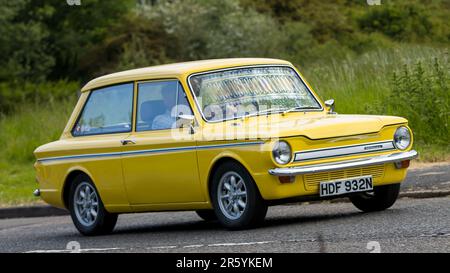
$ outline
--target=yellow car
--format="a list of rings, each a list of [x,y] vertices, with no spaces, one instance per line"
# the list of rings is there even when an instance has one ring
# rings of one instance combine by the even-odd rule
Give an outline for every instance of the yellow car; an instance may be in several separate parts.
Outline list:
[[[34,194],[53,206],[68,209],[77,229],[84,235],[104,234],[112,231],[116,223],[118,214],[155,211],[194,210],[205,220],[217,220],[229,229],[240,229],[255,226],[265,218],[268,206],[285,202],[342,197],[348,197],[355,206],[365,212],[383,210],[392,206],[398,196],[400,183],[404,180],[410,160],[418,156],[412,148],[412,133],[405,118],[390,116],[344,115],[334,113],[334,100],[321,101],[303,77],[290,62],[274,59],[250,58],[236,58],[198,61],[157,66],[125,71],[96,78],[83,87],[77,104],[59,140],[39,147],[34,152],[37,159],[35,166],[39,187]]]

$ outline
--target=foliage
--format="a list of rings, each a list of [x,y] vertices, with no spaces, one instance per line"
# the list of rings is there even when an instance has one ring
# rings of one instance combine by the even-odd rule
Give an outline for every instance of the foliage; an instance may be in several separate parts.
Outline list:
[[[50,102],[37,104],[29,103],[19,106],[15,111],[15,115],[6,115],[0,116],[0,139],[5,140],[0,142],[0,162],[19,163],[26,163],[33,162],[34,158],[33,152],[35,148],[42,144],[58,140],[75,105],[75,96],[71,99],[55,102]]]
[[[415,147],[421,154],[421,159],[431,161],[448,160],[450,152],[450,132],[449,128],[450,120],[449,62],[448,49],[443,49],[424,46],[409,46],[380,49],[365,53],[359,56],[350,56],[301,68],[308,80],[323,99],[335,98],[336,102],[336,111],[340,113],[388,115],[401,116],[407,118],[414,133]]]
[[[270,17],[249,9],[243,9],[236,0],[209,1],[202,0],[166,1],[160,4],[151,6],[143,6],[140,11],[143,16],[162,23],[166,33],[176,38],[178,46],[177,50],[168,53],[171,59],[180,60],[190,60],[227,57],[264,56],[270,56],[275,54],[280,44],[281,37],[277,22]]]
[[[412,65],[404,65],[400,71],[393,73],[391,84],[391,93],[383,99],[381,108],[384,113],[400,115],[408,118],[411,125],[415,129],[415,136],[418,141],[423,143],[430,144],[448,145],[450,142],[450,103],[449,68],[448,57],[440,60],[436,57],[431,64],[420,61]]]
[[[84,54],[79,63],[79,68],[92,78],[104,74],[111,73],[115,71],[135,68],[166,63],[171,61],[167,53],[176,51],[177,43],[169,34],[165,32],[161,22],[133,14],[125,19],[124,23],[113,27],[111,31],[103,41],[94,46]]]
[[[16,108],[14,115],[0,115],[0,139],[9,141],[0,141],[0,206],[37,202],[38,199],[32,196],[32,191],[36,188],[35,177],[35,171],[33,167],[34,157],[32,153],[37,146],[56,140],[59,138],[64,127],[75,104],[74,97],[73,99],[54,102],[36,104],[32,103],[27,103]]]
[[[58,80],[60,81],[35,83],[29,82],[23,82],[19,83],[13,82],[0,82],[0,109],[2,109],[4,113],[15,113],[16,109],[21,107],[22,105],[27,104],[44,105],[51,104],[76,97],[79,90],[79,83],[75,82],[71,82],[64,80]]]
[[[69,78],[79,80],[82,73],[78,68],[78,63],[85,51],[90,49],[93,45],[103,40],[111,26],[121,22],[121,18],[131,9],[133,0],[117,1],[112,4],[108,1],[94,0],[83,0],[81,6],[69,6],[66,1],[56,0],[0,0],[0,47],[2,54],[0,58],[0,81],[20,81],[24,80],[41,81],[48,79],[54,79]]]
[[[429,19],[430,15],[426,13],[425,8],[413,3],[403,3],[399,5],[382,5],[382,7],[378,9],[374,9],[363,16],[357,21],[362,30],[370,32],[380,32],[394,39],[412,41],[422,40],[433,35],[433,25]]]
[[[83,0],[80,6],[68,6],[65,0],[0,0],[0,82],[9,81],[17,82],[67,79],[84,82],[92,77],[118,70],[163,63],[199,59],[254,56],[287,58],[298,64],[310,64],[318,60],[331,59],[348,55],[358,55],[379,47],[391,47],[402,41],[447,45],[450,38],[450,27],[447,22],[450,3],[444,0],[422,1],[383,1],[381,6],[368,6],[365,1],[353,0],[323,1],[319,0],[274,0],[262,1],[240,0],[128,0],[112,2],[97,0]]]
[[[18,205],[42,202],[37,198],[31,194],[36,189],[35,176],[35,171],[31,163],[23,164],[0,162],[0,207],[5,206]]]
[[[52,67],[55,63],[55,59],[48,52],[49,48],[49,44],[45,41],[50,35],[44,24],[40,21],[26,20],[18,20],[19,13],[25,8],[27,1],[23,0],[12,1],[0,0],[0,7],[0,81],[10,80],[14,81],[23,80],[43,80],[50,72]]]

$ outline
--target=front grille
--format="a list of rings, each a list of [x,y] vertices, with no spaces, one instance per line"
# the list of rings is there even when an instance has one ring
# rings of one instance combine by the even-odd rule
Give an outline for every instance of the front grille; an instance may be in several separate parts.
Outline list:
[[[318,190],[320,182],[348,178],[368,175],[372,175],[374,179],[376,178],[380,178],[384,176],[384,165],[373,165],[375,166],[370,166],[359,168],[355,168],[340,170],[329,172],[325,172],[309,174],[304,175],[303,178],[305,185],[307,191],[314,191]]]

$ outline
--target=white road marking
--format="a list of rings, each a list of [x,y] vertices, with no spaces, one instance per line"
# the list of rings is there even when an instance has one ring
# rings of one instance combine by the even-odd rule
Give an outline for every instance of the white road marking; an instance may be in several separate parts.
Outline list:
[[[170,245],[172,246],[159,246],[146,248],[149,249],[168,249],[177,248],[177,246],[176,246]]]
[[[184,248],[199,248],[204,246],[206,245],[200,244],[196,245],[188,245],[182,247]]]
[[[433,234],[423,234],[419,236],[421,237],[445,237],[450,236],[450,233],[435,233]]]
[[[163,249],[186,248],[191,248],[212,247],[228,247],[239,246],[258,245],[276,243],[288,242],[293,243],[297,243],[303,241],[310,241],[314,242],[314,239],[302,240],[294,239],[283,241],[259,241],[249,242],[227,243],[200,244],[186,245],[175,245],[159,246],[147,247],[144,249],[150,250]],[[96,248],[82,249],[84,248],[79,249],[79,252],[100,252],[114,250],[126,250],[126,248],[121,248],[117,247],[115,248]],[[75,251],[68,249],[63,249],[61,250],[35,250],[24,252],[27,253],[70,253]]]
[[[209,247],[213,247],[228,246],[234,246],[251,245],[256,245],[272,243],[276,243],[278,241],[261,241],[257,242],[250,242],[232,243],[219,243],[206,245]]]
[[[447,172],[425,172],[427,173],[418,174],[417,176],[422,177],[420,176],[424,176],[437,175],[444,174]]]
[[[114,250],[120,250],[125,248],[87,248],[85,249],[81,248],[76,251],[71,250],[67,249],[57,250],[34,250],[24,252],[26,253],[62,253],[81,252],[89,252],[94,251],[98,252]]]

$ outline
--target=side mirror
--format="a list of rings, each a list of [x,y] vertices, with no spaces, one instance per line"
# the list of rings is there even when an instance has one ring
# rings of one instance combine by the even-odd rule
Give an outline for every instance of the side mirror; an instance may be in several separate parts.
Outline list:
[[[335,104],[335,103],[334,99],[330,99],[326,101],[325,102],[325,106],[329,109],[328,113],[331,114],[336,114],[336,112],[334,112]]]
[[[177,128],[183,128],[185,127],[190,128],[190,132],[192,135],[195,131],[194,128],[195,120],[195,116],[193,115],[189,115],[181,114],[183,115],[178,115],[177,120]]]

